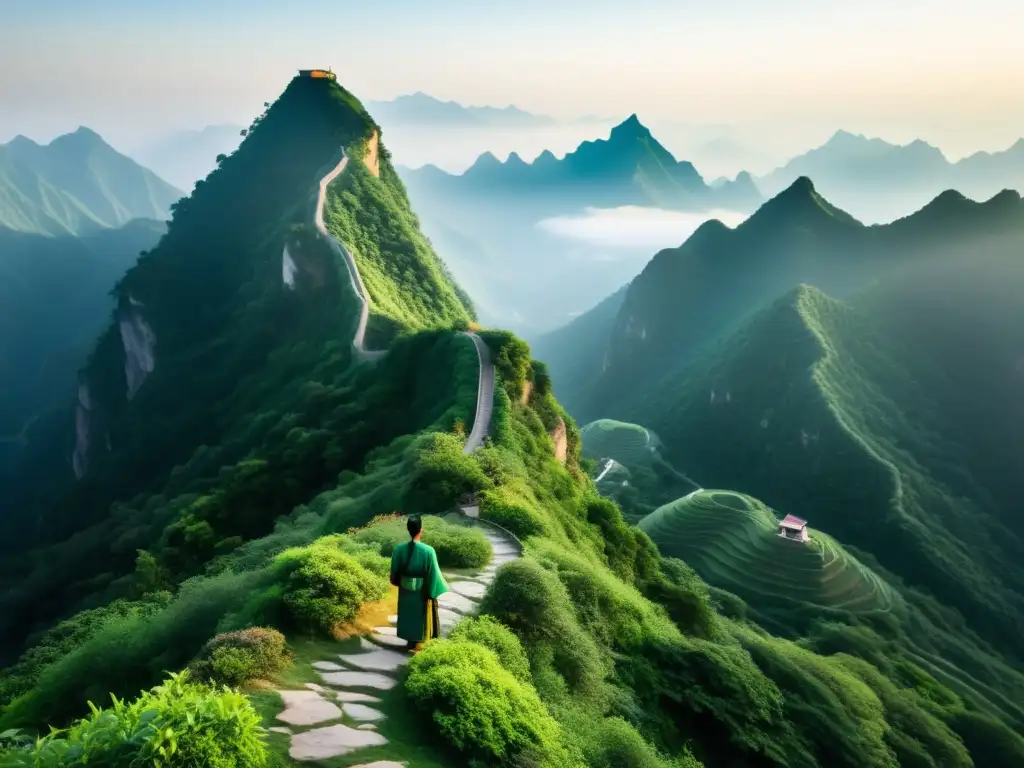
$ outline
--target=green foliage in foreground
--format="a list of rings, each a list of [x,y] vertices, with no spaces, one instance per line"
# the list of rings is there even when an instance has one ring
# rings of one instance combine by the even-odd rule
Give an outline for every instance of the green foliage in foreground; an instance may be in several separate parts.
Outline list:
[[[466,758],[490,766],[536,765],[540,768],[553,768],[571,765],[559,726],[547,711],[532,687],[519,681],[511,672],[503,668],[494,651],[470,641],[440,640],[430,643],[410,661],[406,688],[411,698],[423,713],[430,713],[442,737]]]
[[[191,677],[200,680],[207,680],[219,685],[238,686],[256,679],[268,679],[287,665],[289,661],[285,637],[275,629],[254,627],[238,631],[219,634],[210,640],[190,666]]]
[[[745,617],[743,600],[706,586],[685,563],[661,556],[649,536],[625,522],[615,503],[599,497],[579,464],[578,435],[572,440],[564,466],[555,459],[550,430],[553,418],[565,418],[571,436],[576,430],[546,389],[542,369],[522,362],[517,343],[500,356],[503,371],[523,371],[523,379],[498,382],[492,440],[470,456],[455,433],[434,431],[399,437],[371,453],[361,474],[343,473],[336,484],[277,522],[273,533],[240,546],[216,561],[212,572],[182,584],[169,605],[148,616],[110,617],[40,673],[35,687],[5,711],[0,728],[64,721],[80,713],[87,688],[131,692],[149,684],[161,669],[181,669],[217,633],[255,625],[287,627],[291,619],[283,599],[289,576],[305,564],[350,558],[371,571],[385,563],[372,544],[338,532],[362,527],[385,511],[448,511],[464,493],[480,494],[482,516],[505,520],[525,542],[525,557],[500,567],[482,606],[483,616],[458,628],[449,641],[430,643],[410,669],[410,696],[440,713],[437,740],[467,758],[557,766],[610,766],[622,763],[650,768],[690,768],[725,765],[746,768],[870,768],[1014,765],[1020,741],[997,706],[983,707],[995,691],[968,689],[943,658],[949,646],[907,646],[902,626],[845,623],[839,615],[818,616],[800,640],[774,637]],[[523,734],[530,734],[540,755],[525,749]],[[306,555],[310,549],[324,549],[332,555]],[[314,583],[333,588],[333,576]]]
[[[108,768],[131,768],[144,764],[162,768],[257,768],[266,764],[267,759],[259,717],[243,694],[225,688],[221,690],[190,682],[186,673],[172,676],[164,683],[146,692],[130,703],[115,699],[109,709],[93,708],[89,716],[74,723],[65,731],[55,731],[29,746],[0,753],[0,766],[7,768],[68,768],[79,765],[96,765]]]
[[[285,579],[282,600],[294,624],[308,631],[317,630],[328,635],[337,625],[353,620],[363,603],[381,599],[387,594],[389,583],[386,575],[390,562],[371,552],[349,554],[341,551],[333,537],[316,541],[308,547],[289,549],[277,557],[279,575]]]
[[[463,640],[481,645],[493,651],[498,658],[501,666],[518,679],[529,682],[531,673],[528,659],[518,638],[506,627],[488,615],[465,618],[458,623],[449,635],[449,639],[453,641]]]
[[[443,568],[481,568],[489,562],[492,554],[490,544],[480,530],[449,522],[439,517],[430,516],[422,519],[422,542],[433,547],[436,552],[439,565]],[[409,541],[405,518],[397,517],[393,521],[377,523],[354,534],[353,538],[358,542],[379,544],[382,556],[390,557],[395,546]]]

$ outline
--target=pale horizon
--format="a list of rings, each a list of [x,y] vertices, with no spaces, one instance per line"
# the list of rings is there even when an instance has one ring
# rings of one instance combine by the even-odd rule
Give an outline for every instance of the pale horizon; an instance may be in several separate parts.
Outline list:
[[[171,6],[145,7],[127,0],[100,0],[86,6],[59,0],[37,0],[3,8],[6,23],[0,33],[0,143],[20,133],[42,143],[85,124],[116,146],[129,149],[177,131],[226,123],[245,124],[281,91],[299,67],[332,66],[342,84],[363,101],[381,101],[417,92],[467,105],[514,106],[561,119],[595,115],[620,119],[634,112],[675,152],[685,158],[686,148],[672,133],[720,134],[782,157],[820,145],[839,128],[901,144],[920,138],[941,148],[952,161],[974,152],[1005,150],[1024,134],[1024,51],[1016,37],[1024,22],[1024,9],[1008,0],[979,0],[967,7],[949,0],[905,0],[898,9],[881,0],[865,0],[853,7],[802,0],[781,0],[769,8],[749,0],[727,0],[713,7],[685,0],[672,3],[638,0],[627,7],[606,2],[524,0],[511,9],[481,7],[466,0],[439,0],[428,7],[407,2],[348,8],[312,0],[300,10],[279,2],[227,0],[215,4],[184,0]]]

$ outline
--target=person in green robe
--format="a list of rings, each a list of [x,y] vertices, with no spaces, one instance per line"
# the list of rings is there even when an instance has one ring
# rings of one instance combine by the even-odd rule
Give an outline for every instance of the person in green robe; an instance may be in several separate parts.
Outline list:
[[[426,639],[438,637],[440,628],[437,598],[449,590],[440,570],[434,548],[421,542],[422,522],[418,516],[409,516],[407,523],[407,529],[411,538],[408,543],[396,546],[392,553],[390,577],[391,583],[399,588],[398,603],[397,636],[407,641],[409,651]]]

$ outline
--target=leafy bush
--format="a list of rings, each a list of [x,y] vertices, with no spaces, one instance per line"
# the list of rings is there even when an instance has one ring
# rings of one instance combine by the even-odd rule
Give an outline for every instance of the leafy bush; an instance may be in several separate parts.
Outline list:
[[[481,516],[494,522],[510,531],[522,539],[545,532],[542,514],[533,508],[535,507],[506,486],[485,491],[480,496]]]
[[[678,758],[670,762],[661,756],[646,742],[635,728],[623,719],[616,717],[599,719],[579,717],[574,724],[574,735],[590,768],[618,768],[625,766],[632,768],[702,768],[701,764],[685,748]]]
[[[463,453],[464,442],[452,434],[434,433],[425,440],[424,450],[418,454],[406,496],[406,507],[417,510],[424,514],[434,514],[450,511],[458,498],[464,495],[477,492],[489,485],[487,478],[476,461],[470,456]]]
[[[326,537],[306,547],[289,549],[277,557],[280,574],[286,576],[282,599],[294,622],[303,628],[330,633],[337,625],[353,620],[363,603],[381,599],[388,593],[389,583],[385,574],[390,565],[378,555],[354,555],[343,552],[333,537]]]
[[[474,642],[487,648],[494,652],[502,666],[520,681],[531,682],[529,661],[519,640],[512,631],[490,616],[466,617],[454,627],[449,636],[449,640]]]
[[[225,685],[236,686],[255,679],[267,678],[282,669],[289,661],[284,635],[274,629],[254,627],[248,629],[217,635],[208,642],[191,666],[192,675],[197,679],[208,680]]]
[[[430,643],[411,660],[405,688],[417,707],[425,714],[430,714],[444,739],[467,758],[489,766],[513,766],[521,759],[529,757],[539,766],[549,767],[574,765],[563,743],[561,729],[546,709],[533,688],[502,667],[497,656],[489,649],[469,641],[439,640]]]
[[[485,536],[477,529],[447,522],[435,516],[423,517],[423,529],[422,542],[436,549],[439,565],[443,568],[481,568],[491,560],[491,547]],[[408,541],[405,517],[366,527],[352,536],[357,542],[378,544],[382,555],[390,556],[395,546]]]
[[[116,768],[132,768],[144,764],[162,768],[257,768],[266,764],[267,758],[259,716],[244,696],[227,688],[221,690],[189,682],[187,673],[175,675],[129,704],[114,697],[111,709],[92,707],[91,715],[76,722],[65,731],[55,731],[32,744],[0,756],[0,764],[6,768],[53,768],[84,764]]]
[[[218,626],[227,612],[264,588],[274,575],[265,570],[242,573],[228,572],[212,577],[194,579],[184,583],[172,601],[157,612],[132,612],[108,617],[80,640],[78,645],[39,671],[38,680],[32,690],[11,703],[0,719],[0,728],[42,724],[46,722],[62,724],[86,711],[89,699],[98,700],[109,692],[120,697],[132,696],[162,680],[167,670],[182,669],[218,630]]]
[[[42,670],[69,654],[80,645],[95,631],[111,618],[133,615],[147,616],[156,612],[170,601],[170,593],[163,592],[150,594],[145,600],[137,602],[115,601],[106,606],[82,611],[63,621],[41,635],[36,643],[23,654],[17,663],[0,676],[0,705],[8,703],[29,690],[37,681]]]
[[[603,681],[610,670],[610,660],[578,621],[568,592],[557,576],[529,558],[522,558],[502,566],[481,605],[481,612],[492,616],[513,630],[524,644],[531,659],[535,682],[545,697],[561,695],[566,690],[582,695],[598,708],[604,705],[607,693]]]

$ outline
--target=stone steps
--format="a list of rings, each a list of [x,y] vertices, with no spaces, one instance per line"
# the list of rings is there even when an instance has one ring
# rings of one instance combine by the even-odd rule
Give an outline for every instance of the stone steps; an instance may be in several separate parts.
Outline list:
[[[307,683],[306,690],[279,692],[286,706],[277,719],[292,727],[274,726],[274,732],[291,735],[289,755],[295,761],[312,761],[347,755],[360,749],[387,744],[387,738],[376,730],[378,725],[386,720],[386,715],[373,706],[380,703],[379,693],[388,691],[398,685],[398,675],[411,656],[398,650],[407,644],[396,633],[397,615],[388,616],[389,626],[376,627],[369,635],[359,638],[359,652],[339,654],[334,659],[318,661],[312,665],[323,684]],[[444,574],[451,590],[439,598],[440,634],[445,637],[462,618],[475,613],[499,567],[521,556],[517,543],[500,532],[482,529],[493,549],[493,562],[476,572],[467,574]],[[363,764],[352,768],[404,768],[404,763],[384,760]]]

